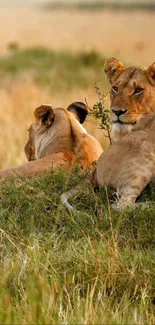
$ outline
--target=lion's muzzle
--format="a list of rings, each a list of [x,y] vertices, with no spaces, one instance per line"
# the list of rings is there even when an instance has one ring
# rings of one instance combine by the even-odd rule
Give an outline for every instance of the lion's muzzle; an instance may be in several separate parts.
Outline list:
[[[118,117],[121,115],[125,114],[127,111],[127,109],[123,110],[124,109],[112,109],[112,112]]]
[[[136,116],[133,116],[129,113],[127,109],[123,109],[118,107],[119,108],[115,107],[112,107],[111,110],[111,120],[113,124],[117,123],[118,124],[126,124],[133,125],[137,123],[137,121]]]

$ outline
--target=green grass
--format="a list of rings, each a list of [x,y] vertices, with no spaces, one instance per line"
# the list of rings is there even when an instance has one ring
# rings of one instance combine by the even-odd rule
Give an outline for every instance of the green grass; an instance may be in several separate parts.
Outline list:
[[[82,187],[78,198],[72,199],[72,205],[82,212],[71,217],[60,204],[60,195],[81,181],[82,177],[76,170],[69,177],[61,171],[55,175],[52,171],[48,174],[43,175],[35,179],[20,179],[12,180],[1,185],[0,206],[0,244],[1,248],[0,263],[0,324],[125,324],[155,324],[155,238],[154,234],[155,224],[155,191],[150,185],[139,200],[144,201],[151,200],[150,207],[143,210],[139,208],[121,214],[113,211],[109,212],[107,198],[104,189],[100,189],[98,193]],[[109,200],[114,200],[115,194],[109,189]]]
[[[132,1],[134,2],[128,1],[103,1],[99,0],[101,1],[85,1],[87,2],[81,1],[75,1],[70,3],[68,2],[59,1],[51,2],[49,1],[45,6],[44,4],[44,8],[51,9],[64,9],[89,10],[102,10],[106,9],[119,10],[146,10],[155,10],[155,3],[152,1],[145,1],[147,2],[141,1]]]
[[[22,73],[28,72],[33,78],[37,84],[48,87],[52,90],[59,92],[61,90],[65,91],[74,88],[79,88],[83,89],[89,87],[93,87],[96,81],[103,81],[107,84],[103,69],[104,65],[105,59],[101,54],[95,51],[72,53],[73,52],[57,51],[52,50],[42,47],[38,47],[23,49],[18,48],[18,44],[12,43],[14,44],[9,44],[10,53],[6,56],[0,56],[0,74],[1,78],[16,78],[20,77]]]

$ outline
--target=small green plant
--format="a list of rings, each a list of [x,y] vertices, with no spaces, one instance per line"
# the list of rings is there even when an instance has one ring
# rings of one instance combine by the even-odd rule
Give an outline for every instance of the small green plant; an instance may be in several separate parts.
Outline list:
[[[107,135],[106,135],[109,139],[110,144],[112,144],[112,141],[110,133],[111,129],[111,122],[109,114],[109,108],[108,110],[105,106],[105,99],[108,96],[101,92],[100,88],[100,84],[97,83],[95,86],[96,93],[98,97],[98,99],[97,103],[95,103],[91,112],[91,115],[97,119],[100,120],[100,128],[106,131]]]

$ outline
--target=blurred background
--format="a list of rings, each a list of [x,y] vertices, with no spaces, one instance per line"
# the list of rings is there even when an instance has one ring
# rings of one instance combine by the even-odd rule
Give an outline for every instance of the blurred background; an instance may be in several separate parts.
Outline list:
[[[65,107],[73,101],[87,101],[91,108],[98,99],[94,89],[95,83],[99,84],[105,95],[109,91],[109,85],[104,74],[103,68],[105,60],[110,57],[117,57],[128,65],[149,65],[155,61],[155,44],[154,40],[155,26],[155,1],[142,0],[132,1],[111,1],[68,0],[64,1],[44,0],[0,0],[0,110],[1,114],[0,121],[0,169],[16,165],[26,161],[23,149],[28,137],[27,130],[33,119],[33,110],[42,103],[50,103],[54,106],[61,106]],[[103,131],[99,131],[96,122],[89,117],[86,123],[86,127],[102,144],[105,149],[107,144]],[[106,105],[108,106],[108,99]]]

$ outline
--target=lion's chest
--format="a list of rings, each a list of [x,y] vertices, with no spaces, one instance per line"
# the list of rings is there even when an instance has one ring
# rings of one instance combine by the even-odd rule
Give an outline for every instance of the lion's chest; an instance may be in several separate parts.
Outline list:
[[[115,142],[121,139],[123,136],[132,131],[133,126],[131,125],[127,125],[119,123],[113,123],[112,128],[111,134],[112,136],[113,141]]]

